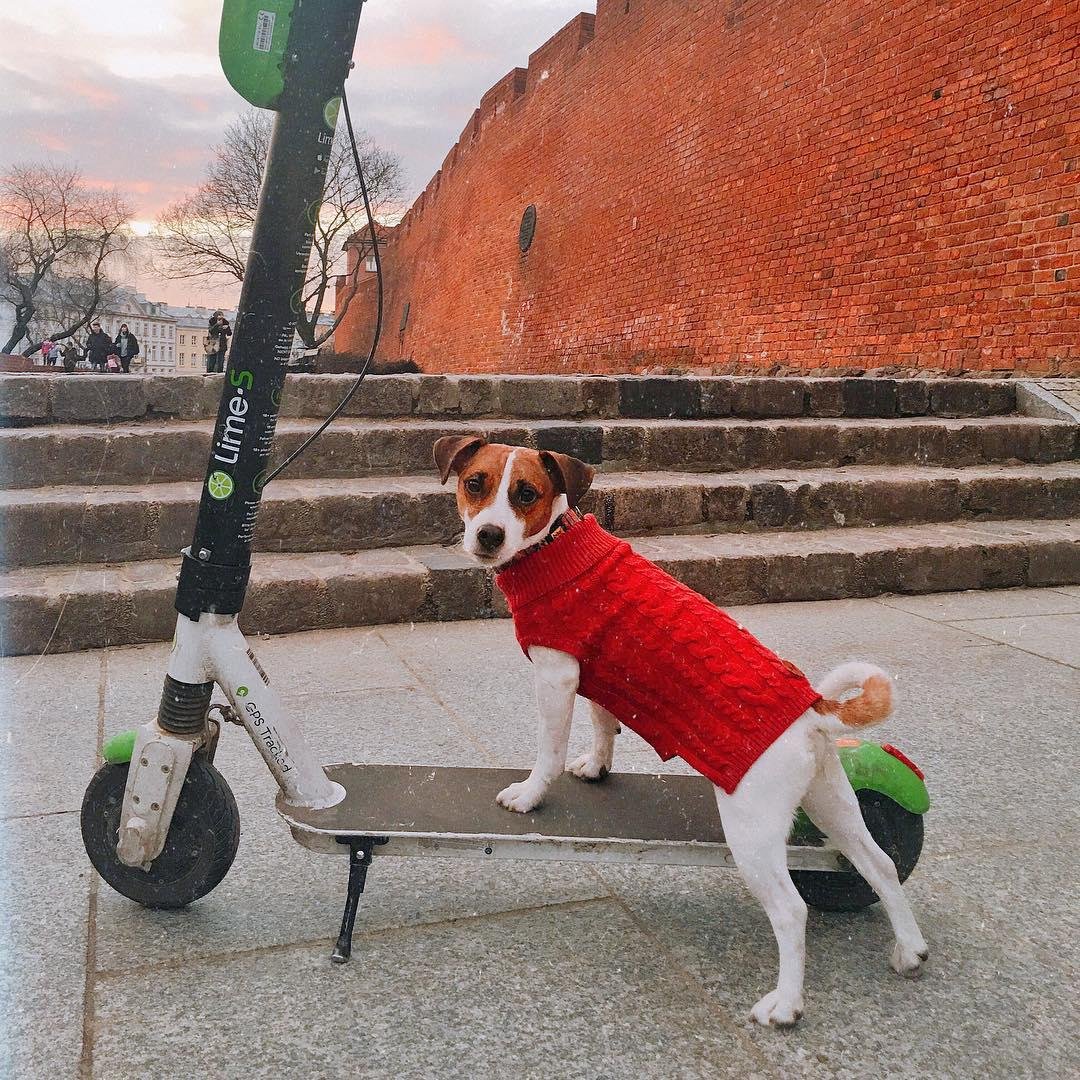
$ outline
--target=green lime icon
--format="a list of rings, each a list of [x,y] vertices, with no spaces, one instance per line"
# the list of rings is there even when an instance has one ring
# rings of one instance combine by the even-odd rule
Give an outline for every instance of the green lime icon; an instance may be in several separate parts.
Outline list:
[[[245,697],[248,695],[249,691],[247,687],[242,685],[237,687],[235,692],[237,697]]]
[[[207,490],[212,497],[217,500],[225,500],[233,494],[234,488],[233,479],[226,472],[216,471],[210,474],[207,483]]]

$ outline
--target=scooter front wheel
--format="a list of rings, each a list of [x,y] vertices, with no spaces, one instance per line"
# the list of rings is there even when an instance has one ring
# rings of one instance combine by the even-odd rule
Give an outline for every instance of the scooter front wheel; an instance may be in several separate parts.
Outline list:
[[[224,778],[202,754],[198,753],[192,759],[163,850],[147,870],[126,865],[118,857],[116,849],[128,769],[128,764],[105,764],[97,771],[87,788],[81,809],[81,828],[86,851],[97,872],[117,892],[146,907],[156,909],[179,909],[209,893],[225,876],[231,866],[238,847],[240,831],[239,816],[235,800]]]

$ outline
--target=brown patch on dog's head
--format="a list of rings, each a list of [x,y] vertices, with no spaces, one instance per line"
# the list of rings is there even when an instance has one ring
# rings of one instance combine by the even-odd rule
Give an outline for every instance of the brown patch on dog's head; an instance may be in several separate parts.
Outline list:
[[[595,469],[578,459],[563,454],[550,451],[540,451],[538,455],[540,462],[556,483],[558,492],[566,495],[568,504],[571,508],[575,506],[590,488],[595,476]]]
[[[508,456],[516,448],[500,444],[485,444],[471,452],[458,467],[457,501],[459,512],[464,519],[467,513],[473,517],[492,503],[498,492]]]
[[[433,446],[433,458],[440,475],[441,484],[446,484],[451,471],[460,472],[465,463],[481,448],[487,444],[485,439],[477,435],[466,435],[464,436],[445,436],[436,440]]]

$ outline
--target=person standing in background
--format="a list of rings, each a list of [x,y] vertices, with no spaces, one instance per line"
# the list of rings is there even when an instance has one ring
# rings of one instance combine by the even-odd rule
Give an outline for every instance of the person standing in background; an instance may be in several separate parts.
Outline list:
[[[228,339],[232,334],[231,326],[221,310],[215,312],[209,321],[208,332],[208,339],[214,350],[207,352],[207,373],[223,372],[228,344]]]
[[[139,354],[139,344],[137,338],[129,332],[127,324],[123,323],[120,327],[114,343],[114,351],[119,358],[123,373],[129,373],[131,361]]]
[[[77,342],[72,338],[62,351],[63,364],[66,372],[70,373],[76,371],[78,362],[83,358],[82,351]]]
[[[105,371],[107,358],[114,350],[113,342],[109,335],[102,331],[99,320],[95,319],[91,324],[91,331],[86,342],[86,357],[94,370]]]

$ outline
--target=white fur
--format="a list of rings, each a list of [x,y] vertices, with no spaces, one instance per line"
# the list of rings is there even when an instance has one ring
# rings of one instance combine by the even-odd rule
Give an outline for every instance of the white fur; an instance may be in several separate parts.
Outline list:
[[[760,1025],[791,1026],[803,1011],[806,906],[791,880],[787,865],[787,840],[795,813],[800,805],[880,896],[897,938],[890,963],[899,974],[916,977],[928,952],[891,860],[873,840],[863,821],[856,797],[842,766],[831,733],[835,720],[808,710],[754,764],[731,795],[714,788],[726,839],[746,884],[765,909],[780,949],[777,987],[759,1000],[750,1015]],[[539,748],[536,764],[527,779],[500,791],[496,800],[511,811],[528,812],[540,805],[549,785],[565,768],[582,778],[595,778],[611,767],[616,720],[611,714],[593,705],[594,743],[592,751],[565,766],[574,700],[578,685],[579,664],[571,655],[536,645],[528,650],[535,669],[539,716]],[[885,673],[869,664],[846,664],[832,671],[818,686],[824,696],[832,697],[861,686],[867,677]]]
[[[816,686],[817,691],[825,698],[838,699],[844,694],[853,690],[860,690],[866,681],[872,677],[878,677],[891,681],[885,671],[876,665],[859,661],[851,661],[839,665],[827,674]]]

